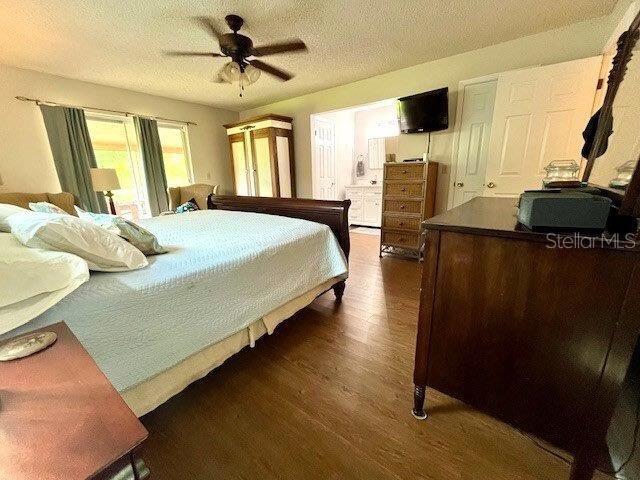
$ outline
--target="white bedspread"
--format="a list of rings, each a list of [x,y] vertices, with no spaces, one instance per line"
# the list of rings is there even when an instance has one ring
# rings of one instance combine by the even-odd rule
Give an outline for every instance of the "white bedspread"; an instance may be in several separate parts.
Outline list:
[[[206,210],[149,219],[140,223],[158,237],[160,244],[169,248],[171,253],[149,257],[149,267],[137,271],[114,273],[92,272],[91,279],[55,306],[24,326],[4,336],[10,336],[64,320],[119,391],[125,390],[169,368],[190,355],[243,329],[274,309],[326,281],[347,272],[347,264],[335,237],[327,226],[302,220],[253,213]]]

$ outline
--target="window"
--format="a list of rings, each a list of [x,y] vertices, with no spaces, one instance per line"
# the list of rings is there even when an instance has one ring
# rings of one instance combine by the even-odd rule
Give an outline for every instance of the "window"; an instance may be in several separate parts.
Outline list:
[[[129,117],[98,114],[87,114],[87,124],[98,168],[112,168],[116,170],[121,188],[114,192],[114,201],[117,214],[125,218],[135,221],[140,218],[151,217],[150,213],[144,173],[133,119]]]
[[[188,138],[186,125],[175,124],[158,122],[159,135],[162,149],[168,186],[172,187],[183,186],[193,183],[192,178],[193,178],[190,159]]]
[[[114,192],[114,201],[117,214],[133,221],[151,216],[149,205],[143,164],[134,123],[131,117],[86,112],[87,124],[98,168],[115,168],[122,188]],[[168,186],[182,186],[193,183],[188,140],[186,125],[172,123],[158,122],[158,129],[163,155]]]

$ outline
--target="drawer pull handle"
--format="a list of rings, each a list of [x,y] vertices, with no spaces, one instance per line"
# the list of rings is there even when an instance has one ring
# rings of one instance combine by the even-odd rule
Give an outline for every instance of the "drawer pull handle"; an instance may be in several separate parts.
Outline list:
[[[401,190],[402,192],[406,192],[406,187],[402,187]]]
[[[408,172],[406,169],[402,171],[403,174],[407,174]]]
[[[405,205],[400,205],[400,209],[404,209],[405,207]]]
[[[404,224],[404,222],[400,222],[399,225],[399,226],[403,226]]]

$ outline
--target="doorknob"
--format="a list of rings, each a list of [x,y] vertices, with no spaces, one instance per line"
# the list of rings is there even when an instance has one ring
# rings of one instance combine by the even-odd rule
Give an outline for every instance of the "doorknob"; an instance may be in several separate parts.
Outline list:
[[[486,186],[489,188],[495,188],[496,186],[497,185],[493,182],[489,182]]]
[[[454,185],[458,187],[463,187],[464,185],[464,183],[462,182],[458,182]]]

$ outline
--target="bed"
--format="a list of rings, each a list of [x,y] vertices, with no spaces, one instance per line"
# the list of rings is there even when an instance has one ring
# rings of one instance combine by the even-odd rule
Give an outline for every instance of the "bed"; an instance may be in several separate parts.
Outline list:
[[[240,197],[214,197],[208,210],[156,217],[139,223],[157,236],[161,244],[171,250],[167,254],[149,257],[149,267],[140,270],[115,273],[92,272],[90,280],[57,304],[27,324],[7,334],[4,338],[45,326],[62,320],[68,325],[136,414],[140,416],[153,409],[266,333],[272,333],[278,324],[331,288],[341,298],[348,271],[347,261],[349,248],[346,221],[348,202],[327,202],[284,199],[244,199]]]

